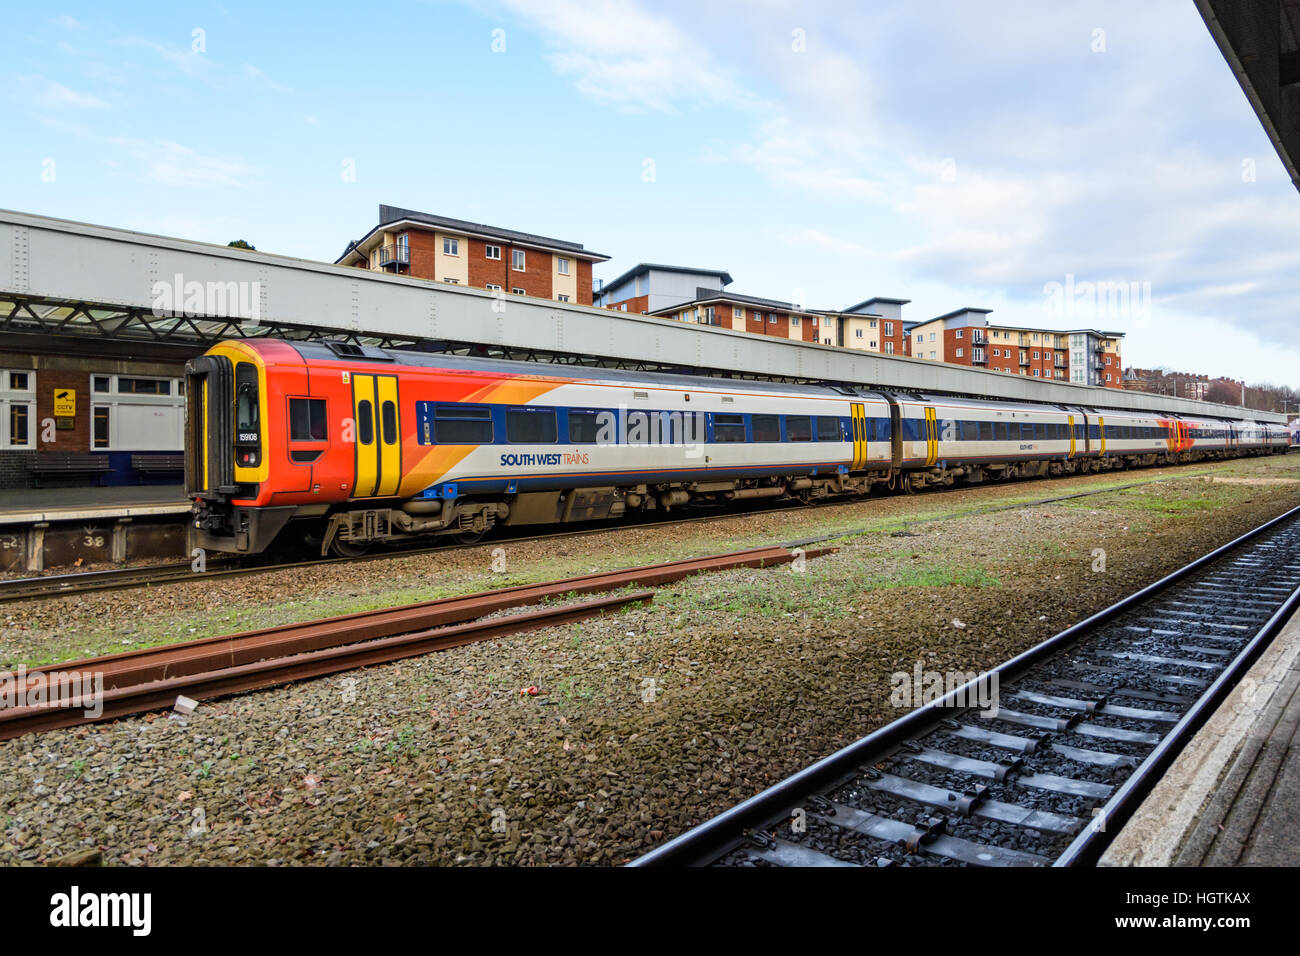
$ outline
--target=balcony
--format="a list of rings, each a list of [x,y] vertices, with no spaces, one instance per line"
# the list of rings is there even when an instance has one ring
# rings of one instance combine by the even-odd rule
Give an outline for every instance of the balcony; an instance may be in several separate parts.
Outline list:
[[[410,267],[409,246],[405,245],[390,245],[381,247],[379,251],[379,267],[386,269],[392,266],[395,271],[400,271],[403,266]]]
[[[1019,365],[1022,367],[1027,367],[1031,364],[1026,354],[1021,354],[1019,361]]]
[[[981,348],[974,348],[972,351],[972,364],[987,364],[987,359],[985,350]]]
[[[971,341],[972,345],[987,345],[987,334],[980,330],[971,330]]]

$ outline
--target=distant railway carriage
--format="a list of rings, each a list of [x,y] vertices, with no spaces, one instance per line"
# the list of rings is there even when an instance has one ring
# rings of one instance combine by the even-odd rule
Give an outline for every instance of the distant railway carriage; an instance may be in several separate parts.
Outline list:
[[[802,499],[866,493],[876,486],[911,491],[926,487],[1285,451],[1288,437],[1282,428],[1246,420],[1193,419],[1119,410],[556,366],[377,349],[342,343],[299,343],[263,339],[220,343],[187,365],[187,491],[195,501],[195,524],[201,546],[222,551],[260,552],[281,534],[298,534],[339,555],[424,535],[453,535],[471,541],[497,526],[538,525],[615,518],[634,512],[758,498]]]

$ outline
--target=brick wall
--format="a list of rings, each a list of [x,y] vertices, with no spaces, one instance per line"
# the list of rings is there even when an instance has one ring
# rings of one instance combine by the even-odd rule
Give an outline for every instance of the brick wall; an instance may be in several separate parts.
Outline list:
[[[589,306],[593,304],[592,264],[589,260],[581,259],[575,259],[576,265],[577,303]]]
[[[649,301],[648,294],[628,298],[611,303],[605,307],[613,310],[624,311],[621,306],[626,305],[626,313],[644,313],[648,311]],[[580,282],[582,273],[580,268],[579,277]],[[582,290],[580,286],[579,292],[581,297]]]
[[[490,243],[472,238],[467,241],[468,257],[468,285],[477,288],[484,288],[490,284],[499,285],[503,291],[508,293],[511,287],[508,273],[510,255],[508,247],[498,243]],[[486,248],[490,244],[501,250],[501,259],[489,259],[486,255]]]

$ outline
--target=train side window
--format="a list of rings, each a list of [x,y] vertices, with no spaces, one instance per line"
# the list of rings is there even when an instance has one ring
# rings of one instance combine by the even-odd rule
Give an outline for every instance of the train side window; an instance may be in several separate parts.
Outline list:
[[[373,405],[369,400],[363,399],[358,404],[358,419],[357,426],[359,443],[368,446],[374,442],[374,424]]]
[[[828,416],[816,416],[817,441],[839,442],[842,438],[839,418]]]
[[[601,422],[600,416],[601,412],[589,409],[570,409],[568,413],[568,428],[569,442],[575,444],[595,444],[598,440]],[[605,412],[605,414],[612,416],[613,412]],[[612,421],[612,418],[605,421]]]
[[[701,444],[705,441],[704,413],[696,412],[687,412],[677,413],[667,413],[672,423],[672,438],[675,443],[689,445]]]
[[[393,401],[384,401],[381,407],[381,419],[383,442],[387,445],[396,444],[398,439],[398,429],[396,405]]]
[[[440,444],[472,445],[491,444],[494,438],[493,424],[488,406],[450,404],[434,406],[434,441]]]
[[[296,398],[289,398],[290,441],[325,441],[327,436],[326,399]]]
[[[990,441],[994,439],[994,423],[987,421],[980,421],[978,424],[978,439],[982,441]]]
[[[507,440],[512,443],[527,444],[551,444],[558,440],[555,408],[538,408],[526,406],[506,409],[506,424]]]
[[[805,442],[813,440],[811,417],[804,415],[793,416],[787,415],[785,420],[786,424],[786,436],[788,441],[795,442]]]
[[[779,416],[755,414],[752,418],[752,441],[757,442],[780,442]]]
[[[736,414],[714,414],[713,419],[713,442],[718,443],[742,443],[746,441],[744,419],[742,415]]]

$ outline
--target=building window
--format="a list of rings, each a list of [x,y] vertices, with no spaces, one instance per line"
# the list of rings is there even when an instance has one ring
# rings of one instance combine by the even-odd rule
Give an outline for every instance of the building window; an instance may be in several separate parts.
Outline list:
[[[776,313],[768,313],[768,320],[769,324],[776,324],[778,320],[778,317]]]
[[[1036,368],[1034,368],[1032,373],[1034,377],[1040,377],[1040,370]]]
[[[24,371],[12,371],[8,373],[8,386],[10,391],[21,392],[31,391],[31,373]]]
[[[884,335],[888,337],[893,335],[893,322],[884,322],[883,325],[883,331]]]
[[[565,275],[569,275],[569,258],[557,257],[556,260],[558,274]]]
[[[822,341],[824,345],[832,345],[832,341],[830,338],[826,338]]]
[[[525,271],[526,266],[525,253],[523,250],[512,250],[512,268],[516,271]]]
[[[447,277],[442,280],[446,283],[451,284],[459,284],[459,280],[457,278]]]
[[[929,341],[932,342],[936,341],[936,333],[932,331],[929,335]]]
[[[884,343],[884,350],[885,354],[894,354],[894,344],[891,340]]]
[[[526,295],[526,291],[522,288],[515,287],[511,290],[513,294],[520,295]]]
[[[855,329],[855,337],[859,338],[863,338],[863,329]]]
[[[489,244],[485,246],[485,258],[493,260],[501,260],[501,249],[499,245]]]
[[[93,413],[93,421],[92,444],[94,449],[108,449],[110,440],[110,406],[94,406]]]
[[[959,339],[963,338],[964,330],[958,329],[955,333],[955,338]]]
[[[791,327],[798,328],[800,324],[800,318],[797,316],[791,316],[790,321]]]
[[[877,328],[877,320],[871,319],[869,322],[869,327],[873,329]]]
[[[740,307],[733,307],[733,319],[744,319],[744,309]]]
[[[870,343],[870,348],[872,349],[876,349],[878,344],[876,340],[871,340]]]
[[[94,392],[101,393],[106,393],[110,391],[110,378],[107,376],[94,376],[92,380],[92,388]]]
[[[443,251],[445,255],[458,256],[459,252],[459,242],[458,238],[452,237],[443,237]]]
[[[485,287],[487,290],[497,292],[501,291],[502,287],[497,284],[488,283]]]
[[[964,357],[964,348],[956,348],[956,357]]]
[[[172,391],[172,380],[158,379],[148,379],[119,376],[117,380],[117,391],[121,394],[171,395]]]
[[[567,294],[557,294],[557,300],[561,302],[569,302],[570,298]]]

